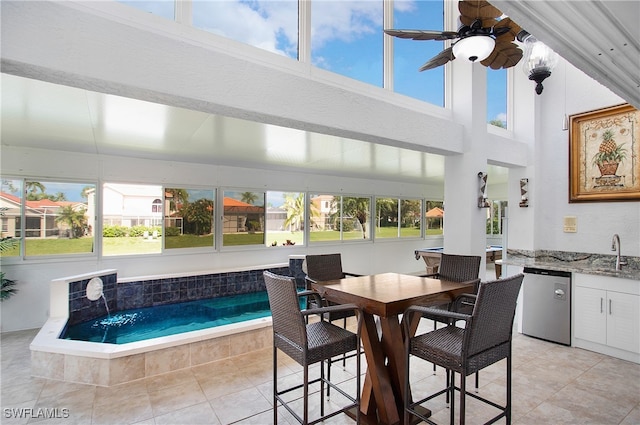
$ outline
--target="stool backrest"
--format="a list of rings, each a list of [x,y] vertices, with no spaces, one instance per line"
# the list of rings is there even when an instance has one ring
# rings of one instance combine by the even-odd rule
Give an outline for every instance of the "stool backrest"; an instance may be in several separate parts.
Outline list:
[[[303,349],[307,347],[307,341],[306,324],[300,309],[299,300],[296,289],[295,278],[278,275],[265,271],[263,274],[268,296],[272,317],[272,325],[274,334],[274,338],[283,338],[293,343]]]
[[[307,276],[314,281],[324,281],[342,279],[344,275],[341,262],[341,256],[340,252],[335,254],[306,255],[306,260]]]
[[[479,289],[472,315],[471,323],[469,324],[466,332],[464,345],[468,356],[472,356],[486,350],[511,341],[517,298],[520,290],[524,275],[519,274],[505,278],[481,283]]]

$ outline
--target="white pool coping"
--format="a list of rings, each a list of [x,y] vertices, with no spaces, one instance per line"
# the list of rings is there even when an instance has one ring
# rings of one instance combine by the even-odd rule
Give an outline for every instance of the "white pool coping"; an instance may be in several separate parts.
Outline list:
[[[246,321],[199,330],[123,344],[116,344],[69,340],[58,338],[67,322],[67,317],[58,317],[50,318],[40,330],[30,345],[31,351],[36,351],[101,359],[114,359],[206,340],[227,336],[271,326],[273,318],[269,317],[254,319]]]
[[[177,346],[246,332],[271,326],[272,322],[271,316],[194,331],[123,344],[115,344],[59,339],[61,335],[69,317],[69,283],[117,273],[117,269],[107,269],[98,271],[51,280],[50,309],[50,317],[40,330],[30,345],[31,351],[36,351],[101,359],[113,359]],[[117,283],[163,278],[189,276],[207,274],[244,271],[241,267],[227,270],[214,270],[119,279]],[[247,267],[246,270],[266,269],[286,266],[286,264],[274,264],[255,267]]]

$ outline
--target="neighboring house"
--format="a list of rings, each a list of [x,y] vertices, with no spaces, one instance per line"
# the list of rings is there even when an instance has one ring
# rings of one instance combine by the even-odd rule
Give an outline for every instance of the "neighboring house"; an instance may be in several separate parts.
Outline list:
[[[229,197],[224,197],[224,204],[223,233],[235,233],[251,231],[264,231],[264,207],[252,205]]]
[[[285,223],[287,219],[287,210],[281,207],[268,207],[266,214],[267,231],[277,231],[290,230],[285,228]]]
[[[78,211],[83,209],[87,210],[87,204],[79,202],[61,201],[53,201],[49,199],[44,199],[35,201],[29,200],[25,201],[25,237],[30,238],[37,238],[58,237],[67,236],[68,224],[56,221],[60,209],[70,205],[74,210]],[[20,209],[21,199],[17,196],[4,192],[0,192],[0,207],[3,213],[1,217],[1,231],[2,237],[21,237]]]
[[[128,227],[139,226],[145,226],[150,227],[162,225],[163,215],[162,189],[160,186],[144,185],[116,184],[103,184],[103,225],[119,225]]]
[[[338,211],[335,204],[333,195],[318,195],[318,196],[311,198],[311,202],[315,207],[319,215],[314,216],[313,213],[310,218],[312,227],[312,229],[321,230],[332,230],[332,225],[329,218]]]

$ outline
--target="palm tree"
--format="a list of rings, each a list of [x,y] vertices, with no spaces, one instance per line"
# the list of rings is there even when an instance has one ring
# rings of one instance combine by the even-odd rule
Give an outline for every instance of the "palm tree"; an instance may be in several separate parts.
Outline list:
[[[169,188],[165,189],[166,194],[170,194],[170,203],[169,207],[170,211],[175,211],[178,209],[178,205],[183,205],[188,203],[189,195],[188,191],[186,189]]]
[[[290,192],[285,195],[285,201],[284,206],[287,212],[287,217],[284,223],[285,226],[289,226],[293,228],[292,231],[301,229],[304,219],[304,212],[305,208],[304,197],[304,193],[300,193],[296,196]]]
[[[41,199],[42,195],[44,195],[46,188],[42,183],[35,181],[25,181],[25,190],[27,193],[27,200],[37,200]],[[41,193],[38,196],[38,190]]]
[[[57,223],[66,223],[71,230],[71,237],[76,238],[83,236],[87,225],[87,220],[85,214],[86,210],[82,209],[78,211],[74,210],[72,206],[70,205],[61,208],[56,218]]]
[[[254,203],[258,198],[258,194],[253,192],[243,192],[241,195],[241,201],[250,204],[254,204]]]
[[[366,228],[367,218],[369,214],[369,198],[343,197],[343,217],[346,216],[356,217],[360,223],[362,228],[363,238],[366,238]]]

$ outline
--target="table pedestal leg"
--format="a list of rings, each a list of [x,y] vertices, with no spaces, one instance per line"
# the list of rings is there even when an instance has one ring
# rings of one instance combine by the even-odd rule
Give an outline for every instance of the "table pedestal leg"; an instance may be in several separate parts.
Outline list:
[[[403,405],[404,397],[412,397],[404,393],[404,374],[405,366],[403,329],[398,320],[398,316],[380,317],[380,323],[383,338],[379,339],[374,317],[368,314],[364,314],[362,339],[368,366],[361,398],[361,421],[366,424],[399,424],[404,414]],[[420,317],[416,317],[410,327],[410,333],[415,333]],[[428,417],[431,413],[424,408],[423,414]],[[416,418],[415,424],[420,421]]]

